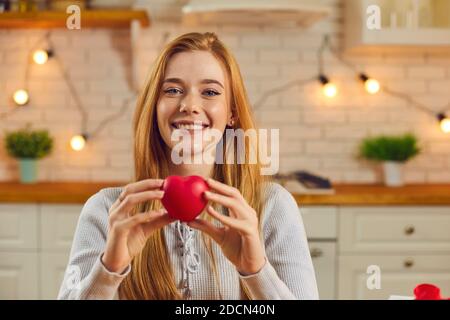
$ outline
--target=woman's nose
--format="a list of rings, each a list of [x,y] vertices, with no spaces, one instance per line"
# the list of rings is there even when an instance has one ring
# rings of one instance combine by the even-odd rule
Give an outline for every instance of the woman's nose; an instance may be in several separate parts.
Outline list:
[[[199,113],[201,109],[201,104],[200,99],[199,99],[192,94],[189,94],[184,97],[180,103],[180,112],[193,113]]]

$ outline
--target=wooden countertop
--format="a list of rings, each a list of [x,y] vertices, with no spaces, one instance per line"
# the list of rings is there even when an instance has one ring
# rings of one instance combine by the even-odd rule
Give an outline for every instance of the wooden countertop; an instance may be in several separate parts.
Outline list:
[[[450,205],[450,184],[414,184],[401,187],[391,188],[382,185],[368,184],[334,184],[335,194],[327,195],[304,195],[294,194],[294,197],[299,205]]]
[[[381,185],[355,184],[336,184],[334,187],[337,193],[328,195],[316,195],[294,194],[294,197],[300,205],[450,205],[450,184],[421,184],[409,185],[397,188],[388,188]],[[17,182],[0,182],[0,203],[76,203],[83,204],[90,196],[94,194],[102,188],[125,185],[127,183],[121,182],[99,182],[91,183],[69,182],[42,182],[35,184],[21,184]]]
[[[81,182],[41,182],[34,184],[22,184],[18,182],[0,182],[0,202],[25,203],[85,203],[88,198],[103,188],[109,187],[120,186],[124,185],[124,183],[118,182],[89,182],[85,183]]]

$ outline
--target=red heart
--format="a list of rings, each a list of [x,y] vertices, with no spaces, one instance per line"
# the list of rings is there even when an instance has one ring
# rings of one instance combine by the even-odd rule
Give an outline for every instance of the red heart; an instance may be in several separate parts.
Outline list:
[[[196,176],[180,177],[182,176],[170,176],[165,179],[162,188],[165,192],[161,201],[166,210],[167,210],[170,217],[186,222],[194,220],[204,209],[208,202],[204,197],[203,192],[209,190],[208,185],[202,177]]]

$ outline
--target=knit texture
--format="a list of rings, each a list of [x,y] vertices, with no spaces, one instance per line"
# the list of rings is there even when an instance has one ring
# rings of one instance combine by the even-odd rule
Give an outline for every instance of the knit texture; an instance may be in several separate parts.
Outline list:
[[[239,273],[234,266],[223,254],[219,246],[213,242],[212,248],[215,253],[220,282],[218,286],[209,262],[209,257],[201,235],[201,231],[195,230],[192,244],[201,259],[198,271],[190,276],[191,295],[188,299],[201,300],[211,300],[216,299],[235,300],[244,298],[240,288],[239,279],[243,279],[252,299],[268,300],[277,299],[319,299],[315,275],[302,219],[297,204],[291,194],[281,186],[275,183],[271,183],[266,187],[265,206],[262,217],[262,237],[267,259],[265,265],[258,273],[244,276]],[[109,209],[122,191],[121,187],[103,189],[91,196],[82,208],[72,246],[67,270],[58,295],[58,299],[119,299],[118,289],[121,282],[131,270],[130,266],[121,274],[109,272],[101,262],[101,257],[105,249],[108,230],[108,221]],[[180,246],[181,242],[177,235],[176,221],[163,229],[166,239],[166,243],[176,282],[182,295],[183,264]]]

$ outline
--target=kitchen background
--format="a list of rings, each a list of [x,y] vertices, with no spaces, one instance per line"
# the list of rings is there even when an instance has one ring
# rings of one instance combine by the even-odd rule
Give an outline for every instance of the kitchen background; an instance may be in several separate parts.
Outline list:
[[[62,28],[8,28],[9,22],[0,17],[0,179],[6,185],[19,179],[19,163],[5,151],[4,132],[18,129],[31,122],[33,129],[47,129],[55,139],[52,153],[38,162],[38,182],[84,183],[123,182],[131,180],[133,167],[131,126],[134,104],[133,92],[141,86],[161,48],[170,40],[183,33],[193,31],[214,31],[234,53],[239,63],[251,103],[258,106],[254,113],[261,128],[280,128],[280,173],[288,173],[295,170],[307,170],[327,178],[337,184],[373,184],[381,182],[379,166],[357,157],[358,146],[363,138],[369,135],[414,133],[419,141],[422,153],[404,165],[404,179],[407,184],[446,186],[450,181],[450,134],[441,128],[436,114],[450,109],[450,8],[447,1],[433,0],[419,2],[428,10],[429,16],[421,20],[430,33],[409,29],[383,44],[383,35],[375,47],[365,38],[366,26],[363,19],[368,3],[386,4],[386,1],[323,0],[319,1],[281,1],[302,6],[302,11],[291,13],[289,20],[299,20],[299,25],[272,23],[270,13],[253,23],[238,21],[239,13],[231,23],[216,18],[217,23],[189,25],[182,7],[202,1],[174,0],[138,0],[134,1],[96,1],[98,6],[130,2],[134,10],[145,9],[150,19],[150,24],[135,22],[128,28],[103,27],[91,28],[81,26],[81,31]],[[322,273],[324,297],[329,298],[384,298],[393,293],[412,295],[411,286],[423,280],[438,283],[446,294],[450,295],[450,207],[444,205],[441,199],[436,203],[425,199],[426,211],[420,202],[402,203],[405,207],[396,207],[387,202],[371,207],[355,207],[331,201],[304,201],[305,221],[315,221],[327,230],[309,227],[310,239],[324,245],[316,254],[331,253],[316,271]],[[82,203],[53,205],[45,203],[65,201],[36,200],[34,204],[20,204],[3,199],[0,232],[21,240],[0,245],[0,286],[1,298],[53,298],[60,283],[44,269],[60,274],[67,263],[67,250]],[[358,70],[378,80],[381,86],[402,93],[428,108],[430,112],[415,107],[413,102],[390,95],[382,90],[376,94],[369,94],[355,72],[328,50],[323,50],[323,73],[338,87],[338,94],[331,98],[323,95],[319,81],[312,80],[300,85],[287,85],[296,80],[318,78],[319,50],[327,34],[330,44],[344,59]],[[386,279],[391,279],[384,291],[378,295],[358,287],[367,266],[387,261],[385,267],[392,271]],[[49,59],[44,65],[28,64],[29,53],[49,30],[56,59]],[[11,97],[28,81],[29,102],[24,106],[17,106]],[[78,152],[69,143],[74,135],[96,132]],[[38,270],[22,267],[13,276],[5,270],[37,258]],[[432,30],[433,7],[449,13]],[[412,2],[398,0],[396,9],[400,16],[409,10]],[[123,114],[103,126],[103,120],[122,111],[128,100],[128,106]],[[355,239],[350,234],[357,225],[366,231],[366,238],[355,231]],[[88,112],[84,130],[80,105]],[[423,191],[412,196],[428,195],[432,198],[436,191]],[[409,272],[410,278],[400,280],[404,267]],[[31,222],[19,216],[20,212],[32,215]],[[350,285],[344,289],[338,286],[338,279]],[[379,233],[371,233],[373,225],[379,227]],[[338,274],[342,269],[349,269],[349,274]],[[407,265],[411,258],[416,271]],[[426,226],[420,234],[417,224]],[[27,228],[39,229],[30,235]],[[69,86],[62,71],[66,69]],[[61,1],[80,4],[84,1]],[[73,223],[64,226],[64,219]],[[30,281],[37,284],[31,290]],[[63,244],[54,244],[59,238]],[[277,92],[267,96],[274,88]]]
[[[133,62],[136,68],[137,88],[141,85],[159,51],[166,41],[188,31],[214,31],[233,51],[240,65],[251,102],[255,103],[266,91],[284,85],[292,80],[318,76],[317,51],[325,34],[330,35],[333,44],[342,48],[344,36],[344,1],[321,1],[330,11],[329,16],[309,27],[241,26],[234,24],[185,27],[180,23],[184,1],[135,1],[135,7],[147,9],[152,20],[151,27],[141,29],[133,40],[129,29],[120,30],[107,28],[74,30],[54,29],[50,37],[89,115],[88,132],[94,130],[102,120],[120,109],[124,100],[132,93],[129,81]],[[320,84],[315,81],[302,87],[296,85],[270,97],[255,111],[261,128],[280,128],[280,172],[287,172],[298,168],[319,172],[336,182],[376,182],[378,178],[375,166],[355,158],[357,147],[362,138],[370,134],[416,132],[424,151],[405,166],[405,180],[410,183],[431,182],[450,182],[450,136],[441,131],[435,118],[400,99],[382,93],[371,95],[366,92],[354,73],[326,51],[324,56],[326,73],[338,86],[340,94],[331,99],[320,94]],[[135,105],[130,105],[125,115],[109,124],[80,152],[72,151],[69,142],[72,136],[81,133],[81,116],[55,62],[51,60],[47,64],[30,66],[29,83],[30,103],[25,107],[0,121],[0,130],[16,129],[31,121],[35,128],[47,128],[55,138],[55,151],[39,163],[39,180],[52,181],[80,181],[129,180],[132,168],[131,119]],[[450,56],[447,51],[435,50],[431,52],[370,52],[346,58],[358,68],[392,89],[410,94],[417,100],[436,112],[449,103],[450,73]],[[0,31],[0,105],[3,111],[16,107],[11,98],[15,90],[23,87],[28,51],[43,34],[44,30],[4,30]],[[3,144],[0,148],[0,180],[14,180],[18,174],[17,162],[5,154]]]

